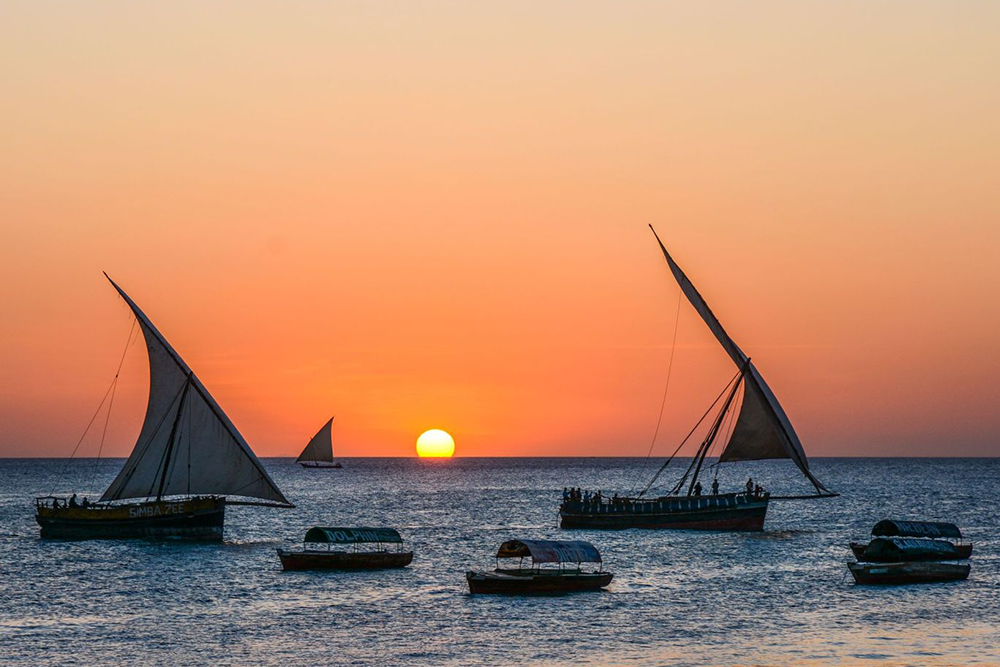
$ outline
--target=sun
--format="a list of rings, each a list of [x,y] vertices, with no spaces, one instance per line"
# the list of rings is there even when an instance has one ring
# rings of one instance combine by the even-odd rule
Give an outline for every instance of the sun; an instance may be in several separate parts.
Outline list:
[[[439,429],[432,429],[425,432],[418,437],[416,444],[416,449],[418,456],[422,458],[431,457],[452,457],[455,449],[455,444],[451,435],[444,431]]]

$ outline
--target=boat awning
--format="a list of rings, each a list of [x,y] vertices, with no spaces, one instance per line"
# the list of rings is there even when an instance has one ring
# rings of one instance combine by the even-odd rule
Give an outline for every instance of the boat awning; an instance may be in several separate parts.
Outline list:
[[[303,541],[307,543],[332,543],[341,544],[364,543],[403,543],[400,535],[395,529],[389,528],[357,527],[317,527],[312,528],[307,532]]]
[[[956,538],[961,539],[961,532],[955,524],[947,523],[893,520],[882,520],[875,525],[870,533],[874,536],[889,537],[919,537],[942,538]]]
[[[509,540],[501,545],[497,553],[497,558],[521,558],[530,556],[535,563],[562,563],[601,562],[602,558],[597,550],[591,543],[584,541],[517,540]]]

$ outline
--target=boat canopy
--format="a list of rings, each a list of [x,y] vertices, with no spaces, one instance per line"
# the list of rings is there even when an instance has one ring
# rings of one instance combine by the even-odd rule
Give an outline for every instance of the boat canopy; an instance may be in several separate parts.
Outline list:
[[[896,537],[892,538],[877,538],[871,541],[866,547],[863,555],[868,560],[887,562],[899,562],[917,560],[956,560],[960,558],[957,547],[951,542],[923,538]]]
[[[603,562],[598,550],[590,543],[585,541],[516,540],[509,540],[502,544],[497,553],[497,558],[521,558],[530,556],[534,563],[562,563]]]
[[[304,543],[325,543],[344,544],[367,543],[402,543],[402,538],[396,529],[388,528],[358,527],[317,527],[310,528],[303,539]]]
[[[958,527],[951,523],[890,520],[882,520],[875,525],[870,533],[874,536],[889,537],[919,537],[942,538],[956,538],[961,539],[962,535]]]

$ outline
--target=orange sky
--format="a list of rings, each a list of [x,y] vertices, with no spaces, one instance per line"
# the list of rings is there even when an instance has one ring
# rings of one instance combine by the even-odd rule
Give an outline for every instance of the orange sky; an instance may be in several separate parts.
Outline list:
[[[649,221],[778,395],[810,455],[997,455],[1000,412],[996,407],[1000,330],[1000,4],[993,2],[795,2],[754,3],[400,3],[340,2],[2,3],[0,22],[0,456],[63,456],[69,453],[112,377],[130,325],[127,309],[100,273],[104,269],[136,300],[202,379],[260,455],[294,455],[332,413],[338,455],[410,455],[419,432],[436,426],[454,434],[459,455],[645,455],[655,425],[673,330],[677,289],[646,225]],[[687,304],[683,306],[660,454],[668,452],[735,371]],[[127,455],[138,431],[145,400],[145,353],[140,342],[128,355],[104,454]]]

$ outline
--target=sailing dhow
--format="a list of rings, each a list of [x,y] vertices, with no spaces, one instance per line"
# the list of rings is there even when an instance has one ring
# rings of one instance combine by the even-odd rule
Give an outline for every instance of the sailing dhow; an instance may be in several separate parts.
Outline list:
[[[342,464],[333,460],[332,432],[333,417],[316,433],[295,461],[305,468],[316,469],[334,469],[343,468]]]
[[[606,497],[581,493],[577,490],[565,493],[560,512],[562,528],[604,528],[608,529],[641,528],[762,531],[770,497],[768,493],[749,482],[745,493],[719,493],[714,483],[712,495],[702,495],[698,477],[707,454],[721,434],[724,421],[737,404],[736,399],[742,387],[742,404],[728,441],[719,457],[719,462],[773,459],[791,459],[815,488],[816,494],[802,497],[811,498],[835,496],[810,471],[806,454],[785,412],[755,366],[726,332],[705,301],[667,251],[654,230],[654,234],[670,269],[681,290],[735,364],[737,373],[705,414],[706,417],[722,397],[726,397],[689,466],[668,495],[655,498],[644,497],[673,457],[665,462],[646,486],[636,497]],[[685,483],[688,490],[682,495]]]
[[[174,538],[221,541],[226,505],[257,505],[287,508],[294,507],[277,487],[236,427],[190,368],[135,303],[109,276],[109,281],[132,310],[144,336],[148,353],[150,389],[145,417],[139,437],[125,465],[97,503],[81,506],[52,497],[36,498],[36,517],[43,537],[82,539]]]

